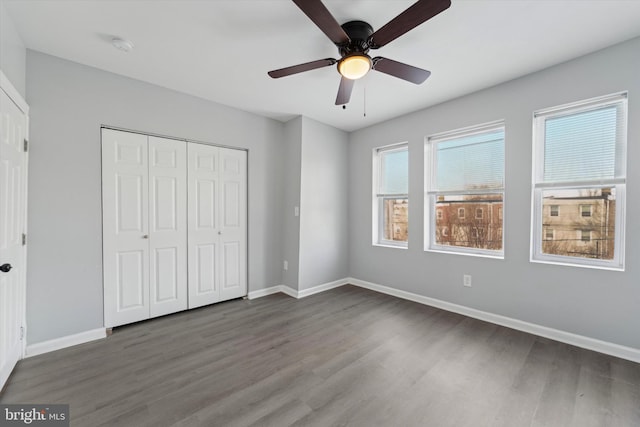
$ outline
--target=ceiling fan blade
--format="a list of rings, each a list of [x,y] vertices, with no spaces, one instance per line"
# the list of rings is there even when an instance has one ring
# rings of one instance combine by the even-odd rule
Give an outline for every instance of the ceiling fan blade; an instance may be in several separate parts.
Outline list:
[[[374,49],[381,47],[392,41],[433,17],[450,7],[452,1],[448,0],[419,0],[403,12],[372,34],[370,38],[370,47]]]
[[[372,59],[373,64],[372,69],[416,84],[421,84],[430,76],[431,72],[423,69],[382,57],[376,57]]]
[[[324,33],[334,44],[345,44],[349,42],[350,38],[324,5],[320,0],[292,0]]]
[[[340,83],[337,96],[336,98],[335,105],[343,105],[348,103],[350,99],[354,84],[355,80],[348,79],[342,76]]]
[[[324,59],[313,61],[284,68],[271,71],[268,72],[268,75],[273,78],[278,78],[287,76],[328,66],[335,64],[337,61],[331,57]]]

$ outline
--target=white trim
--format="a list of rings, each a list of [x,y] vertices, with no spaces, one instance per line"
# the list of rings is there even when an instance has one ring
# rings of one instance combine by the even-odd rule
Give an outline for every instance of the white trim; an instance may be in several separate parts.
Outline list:
[[[301,290],[297,292],[297,298],[302,298],[322,292],[339,287],[350,283],[348,278],[344,278],[338,280],[322,284],[309,288]]]
[[[274,286],[253,291],[250,291],[247,296],[249,300],[251,300],[277,293],[282,292],[282,286],[284,285],[276,285],[278,286]]]
[[[590,350],[640,363],[640,349],[629,347],[559,330],[479,310],[397,289],[353,278],[349,278],[347,283],[367,289],[427,305],[510,328]]]
[[[427,142],[433,140],[442,141],[464,137],[493,131],[503,129],[505,128],[505,119],[501,119],[477,125],[473,125],[453,130],[433,134],[426,137]]]
[[[254,299],[280,292],[297,299],[299,299],[319,293],[345,285],[350,283],[348,278],[345,278],[322,284],[298,291],[286,285],[279,285],[251,292],[247,295],[249,299]]]
[[[251,300],[263,297],[277,293],[283,293],[294,298],[299,298],[298,291],[285,285],[277,285],[271,287],[258,290],[250,292],[247,296],[249,300]]]
[[[85,343],[104,338],[106,338],[106,328],[99,328],[54,339],[26,346],[26,358],[31,357],[61,349]]]
[[[534,119],[541,116],[545,117],[551,115],[561,115],[567,112],[571,113],[577,110],[588,110],[591,108],[599,108],[614,105],[620,101],[628,99],[628,92],[625,91],[620,92],[579,101],[568,103],[563,105],[545,108],[534,112]]]
[[[0,70],[0,88],[5,92],[24,114],[28,116],[29,112],[29,107],[28,105],[22,96],[9,80],[2,70]]]
[[[297,299],[299,298],[298,293],[298,291],[285,285],[280,285],[281,291],[283,293],[289,296]]]

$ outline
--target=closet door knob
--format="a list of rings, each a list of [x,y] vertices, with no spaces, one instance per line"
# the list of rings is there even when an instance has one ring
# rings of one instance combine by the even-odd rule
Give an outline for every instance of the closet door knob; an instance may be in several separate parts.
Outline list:
[[[8,273],[12,268],[11,264],[7,263],[4,264],[0,266],[0,271],[5,272],[3,273]]]
[[[218,231],[218,235],[222,235],[222,231]]]
[[[148,239],[149,237],[150,236],[146,234],[141,237],[144,239]]]

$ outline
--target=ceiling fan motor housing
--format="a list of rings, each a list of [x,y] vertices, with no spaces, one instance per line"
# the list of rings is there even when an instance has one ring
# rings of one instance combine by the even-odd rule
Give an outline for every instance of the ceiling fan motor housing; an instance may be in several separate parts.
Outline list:
[[[366,54],[370,50],[369,39],[373,33],[373,29],[371,25],[363,21],[356,20],[345,23],[341,26],[350,39],[349,43],[337,45],[341,56],[348,55],[354,53],[362,53]]]

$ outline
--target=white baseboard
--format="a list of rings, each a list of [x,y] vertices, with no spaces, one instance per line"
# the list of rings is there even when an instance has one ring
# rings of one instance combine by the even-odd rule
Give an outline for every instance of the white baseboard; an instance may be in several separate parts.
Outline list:
[[[322,284],[299,291],[285,285],[279,285],[255,291],[249,292],[248,297],[249,299],[253,299],[281,292],[297,299],[303,298],[315,294],[338,287],[348,284],[350,279],[346,278]]]
[[[278,285],[250,292],[249,291],[248,298],[250,300],[270,295],[277,293],[283,293],[290,296],[294,298],[299,298],[298,291],[285,285]]]
[[[620,345],[535,324],[463,306],[401,290],[353,278],[349,278],[348,283],[353,285],[408,300],[464,315],[470,317],[529,333],[572,345],[640,363],[640,349]]]
[[[348,278],[343,278],[345,279],[340,279],[335,281],[322,284],[309,288],[298,291],[298,295],[297,298],[303,298],[315,294],[339,287],[350,283]]]
[[[298,297],[299,299],[298,291],[292,288],[285,285],[280,285],[281,292],[289,296],[297,299]]]
[[[276,285],[278,286],[274,286],[267,288],[261,289],[254,291],[250,291],[248,294],[248,299],[250,300],[266,296],[277,293],[282,292],[282,286],[284,285]]]
[[[25,357],[30,357],[69,347],[104,338],[106,337],[106,328],[99,328],[97,329],[91,330],[75,334],[54,339],[38,343],[27,345]]]

